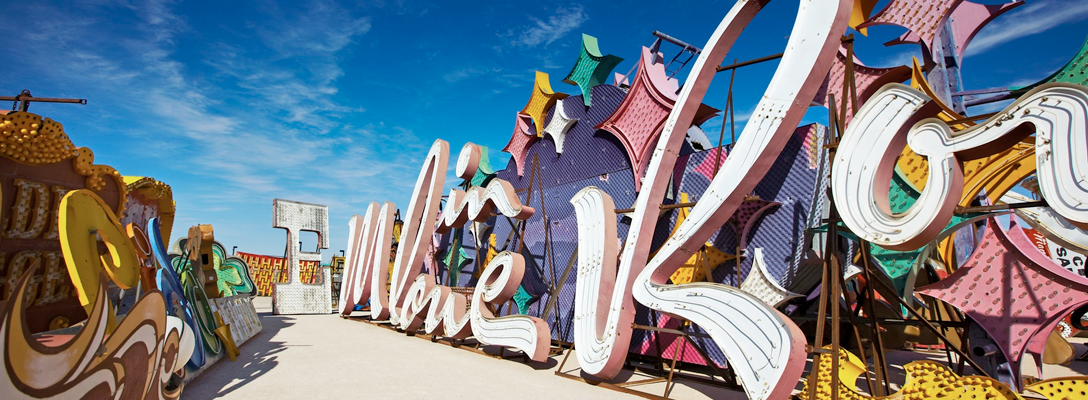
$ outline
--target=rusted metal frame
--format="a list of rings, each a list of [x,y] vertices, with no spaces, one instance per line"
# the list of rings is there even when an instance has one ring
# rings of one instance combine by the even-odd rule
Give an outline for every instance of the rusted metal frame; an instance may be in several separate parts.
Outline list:
[[[994,112],[976,115],[957,119],[952,120],[945,123],[948,125],[956,125],[964,123],[987,119],[1001,113],[999,110],[998,112]]]
[[[669,396],[673,383],[673,379],[676,367],[676,363],[680,356],[679,356],[684,347],[683,344],[687,342],[687,336],[682,336],[678,339],[682,342],[677,346],[678,348],[674,350],[674,354],[672,360],[666,380],[666,384],[663,396],[667,398]]]
[[[65,98],[55,98],[33,97],[28,89],[23,89],[18,96],[0,96],[0,101],[13,101],[12,112],[17,110],[27,113],[30,101],[31,102],[62,103],[87,105],[87,99]]]
[[[983,94],[1006,93],[1010,92],[1012,88],[989,88],[987,89],[979,89],[953,92],[949,95],[953,97],[962,96],[971,96]]]
[[[735,78],[736,72],[735,74],[736,68],[734,68],[731,74],[730,85],[727,98],[727,101],[730,107],[729,112],[730,122],[731,140],[731,144],[736,143],[735,120],[735,104],[733,100],[733,83]],[[723,123],[724,121],[724,114],[723,116]]]
[[[652,400],[672,400],[668,398],[635,390],[629,388],[606,382],[600,381],[556,371],[555,374],[562,377],[577,381],[581,381],[592,385],[625,393]]]
[[[946,347],[954,349],[958,356],[965,358],[968,363],[977,371],[984,376],[992,378],[973,360],[968,357],[957,347],[953,346],[950,340],[936,327],[929,321],[922,316],[914,307],[909,305],[902,299],[897,296],[889,296],[896,301],[896,303],[904,308],[915,318],[922,322],[924,326],[935,334],[945,343]],[[890,288],[883,281],[875,280],[886,290],[894,292],[894,290]]]
[[[963,330],[961,334],[961,345],[963,346],[961,350],[964,353],[968,353],[968,349],[969,343],[968,341],[970,329],[970,324],[965,324]],[[965,360],[960,356],[957,360],[957,373],[962,376],[964,373]]]
[[[682,48],[668,63],[664,65],[664,69],[669,73],[669,67],[678,60],[681,55],[688,53],[688,58],[680,62],[681,65],[670,73],[668,77],[672,78],[693,58],[701,53],[702,49],[678,39],[663,33],[655,30],[652,34],[657,38],[652,46],[652,52],[656,55],[659,51],[661,41],[666,41]]]
[[[864,361],[866,358],[866,350],[858,327],[859,323],[853,311],[861,308],[861,304],[856,301],[851,301],[847,296],[843,296],[843,298],[848,310],[847,317],[855,338],[859,351],[862,352],[861,357]],[[880,396],[884,395],[874,381],[867,364],[864,372],[867,385],[870,393]],[[837,284],[842,288],[847,288],[845,277],[840,272]],[[873,334],[880,334],[874,330]]]
[[[655,378],[650,378],[642,380],[632,381],[625,382],[616,384],[617,386],[624,387],[655,383],[662,382],[666,381],[666,378],[662,377],[653,377]]]
[[[876,379],[884,384],[883,388],[875,385],[867,364],[865,368],[866,380],[871,392],[878,396],[882,396],[886,393],[891,393],[887,377],[884,360],[884,351],[879,329],[877,325],[873,325],[871,335],[874,339],[873,354],[874,363],[880,362],[875,369]],[[849,95],[850,109],[853,114],[857,114],[859,105],[855,75],[854,54],[853,46],[855,38],[853,33],[842,37],[841,41],[846,49],[845,71],[843,93]],[[846,108],[847,97],[843,96],[839,119],[835,122],[837,137],[841,139],[846,122]],[[858,330],[858,325],[855,316],[852,312],[848,317],[857,339],[859,351],[865,352]],[[836,269],[841,287],[845,287],[845,281],[840,269]],[[836,148],[829,149],[829,162],[833,162],[838,140],[836,138]],[[831,205],[831,210],[837,223],[839,219],[834,205]],[[870,307],[870,314],[875,314],[875,310]],[[862,304],[858,303],[856,307],[860,310]],[[840,319],[835,318],[837,327]],[[870,292],[869,301],[873,298]],[[836,386],[835,394],[838,395]],[[835,360],[838,360],[837,354]]]
[[[654,343],[657,351],[655,355],[655,358],[657,362],[657,366],[659,370],[663,371],[664,367],[663,350],[661,344],[661,338],[659,333],[655,331],[654,335]],[[651,318],[653,323],[655,327],[660,321],[658,313],[653,308],[649,309]]]
[[[732,100],[733,98],[733,89],[736,72],[736,68],[732,69],[725,110],[722,115],[723,120],[722,122],[718,144],[718,150],[716,157],[715,166],[713,176],[716,176],[719,169],[722,149],[722,144],[724,136],[726,113],[727,111],[732,117],[734,105]],[[731,144],[735,142],[735,131],[731,124]]]
[[[569,379],[584,382],[593,385],[649,399],[660,400],[673,400],[668,397],[660,396],[653,394],[632,389],[627,386],[635,386],[645,384],[657,383],[669,379],[666,377],[658,377],[628,382],[618,383],[614,384],[569,373],[562,370],[570,354],[576,349],[572,346],[565,356],[560,365],[554,373],[555,375]],[[698,382],[710,385],[722,385],[721,381],[708,380],[705,378],[697,376],[692,376],[679,372],[673,371],[673,380],[682,379]],[[639,371],[653,374],[660,373],[664,373],[664,369],[656,371],[635,367],[633,369]],[[725,387],[733,389],[737,386],[732,386],[727,383]]]
[[[732,379],[725,381],[714,379],[714,374],[709,369],[699,373],[705,373],[706,376],[685,373],[682,368],[675,373],[676,378],[694,382],[702,383],[707,385],[723,387],[736,390],[741,390],[741,386],[734,384]],[[664,366],[660,368],[652,368],[634,364],[628,362],[627,366],[635,371],[649,374],[662,375],[666,374]],[[731,377],[733,376],[727,368],[726,370],[727,376]],[[628,357],[637,357],[637,354],[631,353]],[[694,344],[695,342],[688,342]]]
[[[905,325],[910,326],[922,326],[921,322],[915,319],[904,319],[884,318],[878,317],[877,320],[881,325],[896,326],[901,326]],[[965,326],[965,322],[953,321],[929,321],[938,326],[944,326],[952,328],[961,328]],[[791,316],[790,319],[798,321],[817,321],[819,317],[811,316]],[[826,320],[831,321],[830,316]]]
[[[557,368],[555,373],[560,376],[563,366],[564,368],[565,364],[570,356],[574,351],[575,346],[572,342],[567,350],[568,350],[563,358],[562,362],[560,364]]]
[[[631,389],[626,386],[655,383],[670,379],[666,377],[659,377],[629,382],[614,384],[564,372],[563,369],[571,353],[575,351],[575,346],[572,342],[554,374],[566,378],[645,398],[659,400],[672,400],[670,398]],[[675,368],[671,368],[672,379],[684,379],[712,385],[723,385],[728,388],[734,389],[739,386],[729,381],[722,382],[714,380],[712,374],[710,380],[704,377],[687,375],[681,372],[676,372]],[[688,333],[671,329],[632,324],[633,328],[674,333],[685,337],[690,336]],[[716,365],[705,355],[695,341],[689,339],[689,343],[703,356],[711,367],[717,369]],[[634,370],[655,374],[665,374],[664,369],[652,370],[636,367],[630,367]]]
[[[508,236],[500,248],[503,250],[508,250],[511,241],[514,237],[517,231],[517,223],[513,222],[510,218],[504,215],[504,217],[507,222],[511,227],[510,233],[508,233]]]
[[[699,334],[696,332],[687,332],[688,342],[700,355],[711,369],[721,376],[726,386],[735,389],[740,389],[741,387],[737,382],[735,374],[728,364],[725,369],[720,368],[709,356],[704,347],[697,341],[691,338],[698,337],[712,339],[709,335],[703,334]],[[709,381],[714,384],[719,384],[713,377],[715,375],[710,375]],[[692,379],[692,377],[684,377],[687,379]]]
[[[808,399],[814,400],[816,395],[816,389],[819,379],[818,380],[820,357],[824,354],[823,345],[824,333],[827,316],[826,310],[827,304],[827,284],[829,281],[828,273],[829,265],[827,251],[831,248],[828,244],[828,238],[832,235],[830,226],[835,225],[830,223],[828,232],[824,239],[824,246],[825,252],[823,258],[823,267],[821,273],[821,282],[822,288],[819,295],[817,314],[817,323],[814,344],[806,349],[812,354],[812,366],[808,380]]]
[[[556,278],[554,264],[554,253],[552,248],[552,244],[550,232],[550,222],[544,215],[545,237],[545,261],[549,270],[549,274],[550,282],[548,282],[549,289],[549,293],[556,293]],[[556,326],[561,333],[561,328],[559,324],[560,319],[557,312],[556,319]],[[547,316],[542,315],[543,319]]]
[[[698,202],[686,202],[688,203],[665,204],[659,205],[659,210],[670,210],[680,208],[685,208],[694,207]],[[615,213],[620,214],[635,212],[633,208],[619,209],[615,209]],[[744,200],[747,201],[758,201],[762,198],[758,195],[747,195]]]
[[[843,85],[848,85],[849,93],[852,109],[852,113],[856,114],[858,111],[859,104],[857,93],[853,62],[854,54],[853,48],[854,38],[854,34],[850,34],[843,37],[841,41],[845,46],[847,50],[846,61],[846,78]],[[845,123],[845,116],[839,120],[840,130]],[[844,97],[843,102],[847,100]]]
[[[735,383],[731,378],[732,374],[728,374],[717,366],[709,357],[705,350],[694,341],[690,337],[702,337],[709,338],[710,335],[691,333],[681,330],[636,324],[632,324],[632,329],[637,329],[677,335],[683,338],[687,338],[689,343],[692,345],[712,370],[723,379],[724,383],[729,384]],[[659,346],[659,358],[661,351]],[[655,335],[656,338],[661,335]],[[715,382],[712,377],[711,381]],[[674,355],[677,353],[674,350]]]
[[[979,206],[965,207],[959,206],[955,207],[955,214],[962,214],[997,211],[1003,211],[1023,208],[1044,207],[1048,206],[1047,200],[1040,200],[1040,201],[1006,204],[1000,204],[985,206]]]
[[[934,298],[930,298],[931,304],[930,309],[934,311],[936,321],[940,321],[944,319],[942,316],[942,310],[948,313],[948,320],[965,321],[966,317],[956,310],[946,308],[946,304]],[[960,336],[960,352],[964,354],[969,354],[968,341],[968,331],[970,324],[965,322],[960,325],[963,329],[959,331],[952,330]],[[957,372],[962,376],[964,363],[963,357],[959,357],[954,361],[952,356],[953,352],[949,349],[950,345],[945,345],[945,351],[950,367],[955,363]],[[938,324],[941,328],[943,333],[947,331],[949,325]]]
[[[740,288],[742,284],[741,261],[741,253],[743,249],[739,246],[736,246],[735,259],[736,288]]]
[[[988,97],[969,100],[965,102],[965,107],[969,107],[992,103],[1003,100],[1010,99],[1016,97],[1011,93],[1004,93]]]
[[[567,278],[572,270],[578,255],[578,249],[575,248],[560,278],[560,285],[555,287],[549,295],[549,299],[541,315],[541,318],[546,319],[553,309],[557,301],[557,296],[565,285]],[[555,311],[557,328],[560,334],[563,332],[559,322],[560,320],[559,312]]]
[[[702,49],[678,39],[671,36],[662,32],[656,30],[652,32],[652,35],[662,40],[678,46],[683,48],[684,51],[688,51],[697,54],[701,53]],[[659,48],[654,48],[655,53]]]
[[[545,243],[546,247],[545,252],[545,262],[548,262],[551,272],[549,276],[548,276],[552,282],[549,282],[549,289],[554,289],[555,283],[554,262],[551,262],[553,258],[550,231],[550,222],[547,216],[544,198],[543,187],[544,184],[541,170],[537,176],[539,184],[536,188],[540,198],[541,217],[545,227]],[[538,159],[536,154],[534,154],[534,168],[539,169]],[[532,182],[529,186],[532,187]]]
[[[872,332],[874,351],[874,363],[878,381],[882,382],[886,394],[892,393],[888,376],[886,355],[884,351],[883,339],[880,330],[880,321],[876,316],[874,298],[875,300],[875,290],[872,285],[873,278],[868,245],[863,243],[859,243],[859,251],[861,251],[862,261],[863,275],[866,280],[866,301],[868,308],[868,315]]]
[[[776,54],[770,55],[749,60],[725,66],[721,66],[715,67],[716,71],[719,72],[730,70],[746,66],[760,63],[773,60],[778,59],[783,57],[784,53],[778,53]]]
[[[697,202],[690,202],[686,203],[664,204],[659,206],[659,209],[664,210],[669,210],[681,208],[686,208],[695,206]],[[615,209],[615,213],[620,214],[635,212],[635,208],[629,208],[627,209]]]
[[[945,319],[942,310],[943,308],[936,299],[929,299],[930,309],[932,313],[933,319],[939,321]],[[946,345],[944,351],[948,360],[949,366],[953,366],[954,362],[951,351],[948,349],[949,345]],[[948,334],[947,330],[948,328],[942,325],[936,325],[939,326],[943,333]],[[955,332],[961,336],[961,347],[964,343],[961,332]],[[951,315],[947,318],[951,320]]]
[[[524,205],[529,205],[531,201],[531,197],[533,192],[532,189],[535,181],[535,177],[538,167],[538,156],[534,153],[532,165],[530,173],[529,185]],[[519,237],[518,251],[519,255],[524,247],[524,234],[526,226],[525,221],[520,221],[521,229]],[[543,199],[541,199],[541,203],[543,206]]]
[[[546,256],[549,271],[549,275],[551,282],[549,282],[549,289],[553,291],[556,286],[556,281],[557,277],[555,273],[554,260],[554,252],[551,239],[550,230],[550,222],[545,216],[544,220],[545,228],[545,234]]]
[[[812,354],[813,359],[809,379],[809,388],[808,399],[815,399],[818,382],[820,359],[825,354],[829,354],[832,358],[832,371],[837,371],[838,363],[838,346],[835,342],[838,322],[837,311],[832,314],[833,331],[832,338],[832,349],[828,351],[823,349],[824,336],[827,320],[827,310],[829,300],[835,302],[834,309],[838,308],[838,302],[837,297],[829,296],[829,286],[835,286],[836,279],[830,276],[832,270],[839,269],[837,258],[834,256],[837,232],[837,214],[833,202],[829,202],[829,209],[828,230],[824,240],[823,264],[819,300],[815,344],[808,349]],[[832,142],[828,149],[830,154],[837,145],[840,135],[838,131],[835,99],[833,93],[828,103],[830,131],[832,135]],[[831,378],[831,388],[832,398],[838,400],[838,380],[837,373],[833,372]],[[834,159],[829,154],[829,159]]]
[[[831,281],[831,291],[828,305],[831,309],[833,323],[831,327],[832,372],[831,380],[832,388],[832,400],[839,400],[839,386],[841,383],[837,372],[841,367],[841,359],[839,356],[841,349],[841,308],[839,305],[839,300],[841,296],[841,288],[837,282],[841,280],[842,270],[837,255],[831,254],[831,260],[832,260],[830,273]],[[832,237],[837,234],[837,228],[832,228]],[[830,241],[837,247],[838,240]]]
[[[680,330],[669,328],[665,328],[634,323],[633,323],[631,328],[635,329],[652,331],[666,333],[678,335],[695,337],[706,338],[711,338],[711,336],[703,333],[693,332],[687,332]]]

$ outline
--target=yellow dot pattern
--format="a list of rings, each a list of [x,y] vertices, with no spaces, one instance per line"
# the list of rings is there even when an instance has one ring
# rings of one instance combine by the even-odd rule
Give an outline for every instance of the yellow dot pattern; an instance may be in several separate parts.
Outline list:
[[[1004,399],[1024,399],[1002,383],[990,378],[979,376],[959,376],[942,364],[925,360],[912,362],[905,365],[906,383],[900,391],[887,397],[873,397],[858,393],[856,388],[852,387],[857,378],[864,370],[864,365],[858,357],[840,348],[839,398],[844,400],[883,399],[890,398],[908,400],[943,399],[954,400],[987,399],[995,400]],[[832,358],[828,357],[821,357],[819,365],[816,389],[816,399],[831,399]],[[802,397],[809,391],[809,383],[805,382]],[[1051,399],[1062,399],[1066,397],[1051,397]],[[1067,397],[1071,399],[1085,397]]]
[[[23,164],[34,165],[52,164],[77,155],[77,149],[65,133],[61,124],[50,119],[26,112],[13,112],[0,117],[0,154],[12,160]]]

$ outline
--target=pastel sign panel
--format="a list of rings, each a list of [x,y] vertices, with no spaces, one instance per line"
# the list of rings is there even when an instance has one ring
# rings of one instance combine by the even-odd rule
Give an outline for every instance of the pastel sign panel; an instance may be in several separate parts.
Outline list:
[[[732,287],[714,284],[669,285],[667,279],[731,217],[772,164],[795,130],[831,66],[848,17],[851,1],[823,0],[802,2],[785,54],[751,121],[760,121],[746,125],[734,150],[744,157],[729,157],[721,168],[729,173],[718,174],[711,182],[708,191],[654,257],[649,257],[652,236],[659,214],[659,207],[666,193],[685,134],[696,119],[702,100],[719,65],[739,34],[763,5],[758,2],[740,2],[729,12],[706,45],[668,115],[647,170],[645,184],[636,199],[631,227],[617,266],[615,260],[614,219],[579,216],[580,246],[599,248],[584,259],[602,279],[580,280],[579,295],[589,296],[577,302],[591,306],[581,318],[590,322],[575,325],[575,347],[595,349],[588,358],[579,354],[580,365],[590,373],[607,379],[615,376],[628,348],[632,310],[630,296],[649,308],[689,320],[705,329],[726,357],[749,398],[786,398],[804,370],[804,336],[792,321],[756,297]],[[586,210],[607,210],[613,206],[608,195],[590,186],[571,201]],[[611,294],[611,299],[599,298],[600,294]]]
[[[332,303],[329,271],[322,267],[322,281],[317,284],[307,284],[300,281],[300,261],[320,261],[320,252],[305,252],[297,248],[293,243],[299,243],[299,231],[312,231],[318,234],[318,249],[328,248],[328,215],[327,206],[280,199],[273,199],[274,227],[287,230],[288,255],[287,260],[288,276],[287,283],[275,283],[273,294],[273,314],[326,314],[331,312]]]

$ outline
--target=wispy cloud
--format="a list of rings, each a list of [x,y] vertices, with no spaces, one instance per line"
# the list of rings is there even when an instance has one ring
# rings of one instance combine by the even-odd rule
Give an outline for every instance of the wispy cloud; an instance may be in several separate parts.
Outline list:
[[[534,17],[528,17],[535,23],[519,30],[520,34],[507,33],[511,36],[516,36],[511,44],[532,47],[542,44],[548,45],[574,30],[590,19],[580,4],[572,7],[561,7],[555,10],[553,15],[545,21]]]
[[[1010,40],[1043,32],[1055,26],[1073,22],[1081,21],[1088,18],[1088,1],[1078,0],[1053,0],[1033,2],[1014,10],[996,20],[984,29],[971,43],[968,47],[965,57],[981,54]]]
[[[224,238],[244,247],[260,246],[256,236],[269,237],[266,219],[254,224],[263,231],[256,232],[237,215],[267,208],[271,198],[280,197],[329,205],[335,237],[347,215],[362,210],[371,199],[390,200],[389,182],[413,182],[430,143],[407,128],[379,121],[358,123],[365,108],[340,92],[345,63],[359,49],[371,28],[371,19],[336,3],[317,0],[264,6],[258,15],[238,17],[237,24],[213,32],[205,31],[216,22],[201,20],[196,27],[175,11],[171,1],[142,2],[111,8],[109,14],[81,3],[70,7],[33,3],[22,6],[19,14],[43,23],[30,30],[0,25],[0,46],[22,61],[20,68],[103,106],[95,116],[84,113],[66,123],[77,145],[92,145],[100,162],[114,165],[126,174],[150,175],[165,181],[173,187],[178,209],[177,228],[196,223],[213,223]],[[110,142],[132,145],[101,147],[72,126],[77,124],[94,125],[128,139],[113,137]],[[196,37],[206,41],[199,47],[180,45]],[[117,25],[116,17],[132,23]]]
[[[501,76],[502,69],[498,68],[483,68],[467,67],[448,72],[443,75],[443,79],[447,82],[452,83],[456,83],[466,79],[470,79],[486,75]]]
[[[903,66],[912,66],[913,58],[920,57],[917,45],[910,45],[914,49],[889,54],[877,60],[877,62],[872,64],[866,63],[866,65],[879,68]],[[919,60],[920,64],[922,61],[920,58]]]

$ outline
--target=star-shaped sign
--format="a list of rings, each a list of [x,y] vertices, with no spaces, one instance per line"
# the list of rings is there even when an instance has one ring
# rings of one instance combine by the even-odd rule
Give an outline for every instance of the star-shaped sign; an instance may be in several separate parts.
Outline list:
[[[716,248],[711,242],[707,242],[702,249],[694,254],[678,269],[669,277],[674,284],[683,284],[695,282],[703,282],[707,280],[707,273],[714,270],[719,265],[727,261],[735,259],[735,256],[726,253]],[[680,208],[673,228],[673,235],[690,213],[690,208]],[[680,197],[680,203],[689,203],[689,195],[685,192],[681,192]]]
[[[548,125],[544,128],[543,133],[552,136],[556,148],[556,152],[561,154],[563,150],[563,145],[566,134],[578,120],[577,118],[569,118],[564,109],[565,100],[557,100],[555,107],[555,111]]]
[[[527,104],[520,113],[531,117],[534,125],[536,136],[541,136],[548,110],[552,108],[557,100],[569,97],[564,93],[557,93],[552,90],[548,74],[543,72],[537,71],[536,73],[534,86],[532,94]]]
[[[762,248],[755,248],[753,263],[753,267],[741,285],[740,289],[758,298],[773,307],[777,307],[783,303],[793,298],[801,297],[802,295],[788,291],[772,278],[767,269],[762,251]]]
[[[857,26],[858,30],[877,25],[898,25],[906,28],[928,46],[933,43],[933,39],[946,20],[951,10],[964,0],[892,0],[887,6],[867,21]]]
[[[709,150],[710,154],[705,157],[699,165],[691,170],[699,173],[708,179],[712,181],[716,173],[724,163],[727,157],[728,153],[723,146]]]
[[[512,158],[515,162],[517,172],[519,176],[523,176],[524,164],[530,146],[537,138],[528,132],[530,121],[530,116],[518,112],[516,119],[514,130],[510,140],[503,150],[511,154]]]
[[[578,59],[571,71],[562,81],[566,83],[579,86],[583,94],[583,100],[586,107],[591,107],[591,91],[592,87],[605,83],[613,68],[624,59],[611,55],[602,55],[598,47],[597,39],[591,35],[582,34],[582,45]]]
[[[868,20],[878,0],[854,0],[852,11],[848,21],[848,25],[856,30],[863,35],[867,35],[867,30],[864,28],[859,28],[859,25]]]
[[[1005,12],[1024,4],[1024,1],[1014,1],[1009,3],[993,5],[986,5],[964,1],[953,9],[950,15],[950,19],[953,23],[952,27],[954,35],[957,56],[962,58],[969,43],[978,32],[987,24]],[[922,38],[912,31],[908,31],[898,38],[885,44],[889,46],[900,44],[921,44],[932,54],[932,42],[923,43]],[[938,31],[933,40],[942,37],[943,33]]]
[[[631,162],[634,175],[636,191],[640,189],[642,177],[657,138],[663,128],[664,123],[675,104],[678,88],[677,80],[668,77],[663,64],[655,61],[661,57],[644,46],[634,81],[627,95],[616,110],[604,121],[596,127],[614,134],[624,146]],[[698,125],[715,115],[719,111],[703,104],[693,120],[693,125]]]
[[[1020,228],[1014,225],[1008,233],[1002,230],[992,217],[987,223],[987,231],[966,264],[948,277],[918,290],[922,294],[939,299],[955,307],[977,322],[996,343],[1009,362],[1015,376],[1013,382],[1019,382],[1020,361],[1026,350],[1041,351],[1041,346],[1028,347],[1031,341],[1043,342],[1059,321],[1075,309],[1088,303],[1088,285],[1083,278],[1063,269],[1037,250]]]

